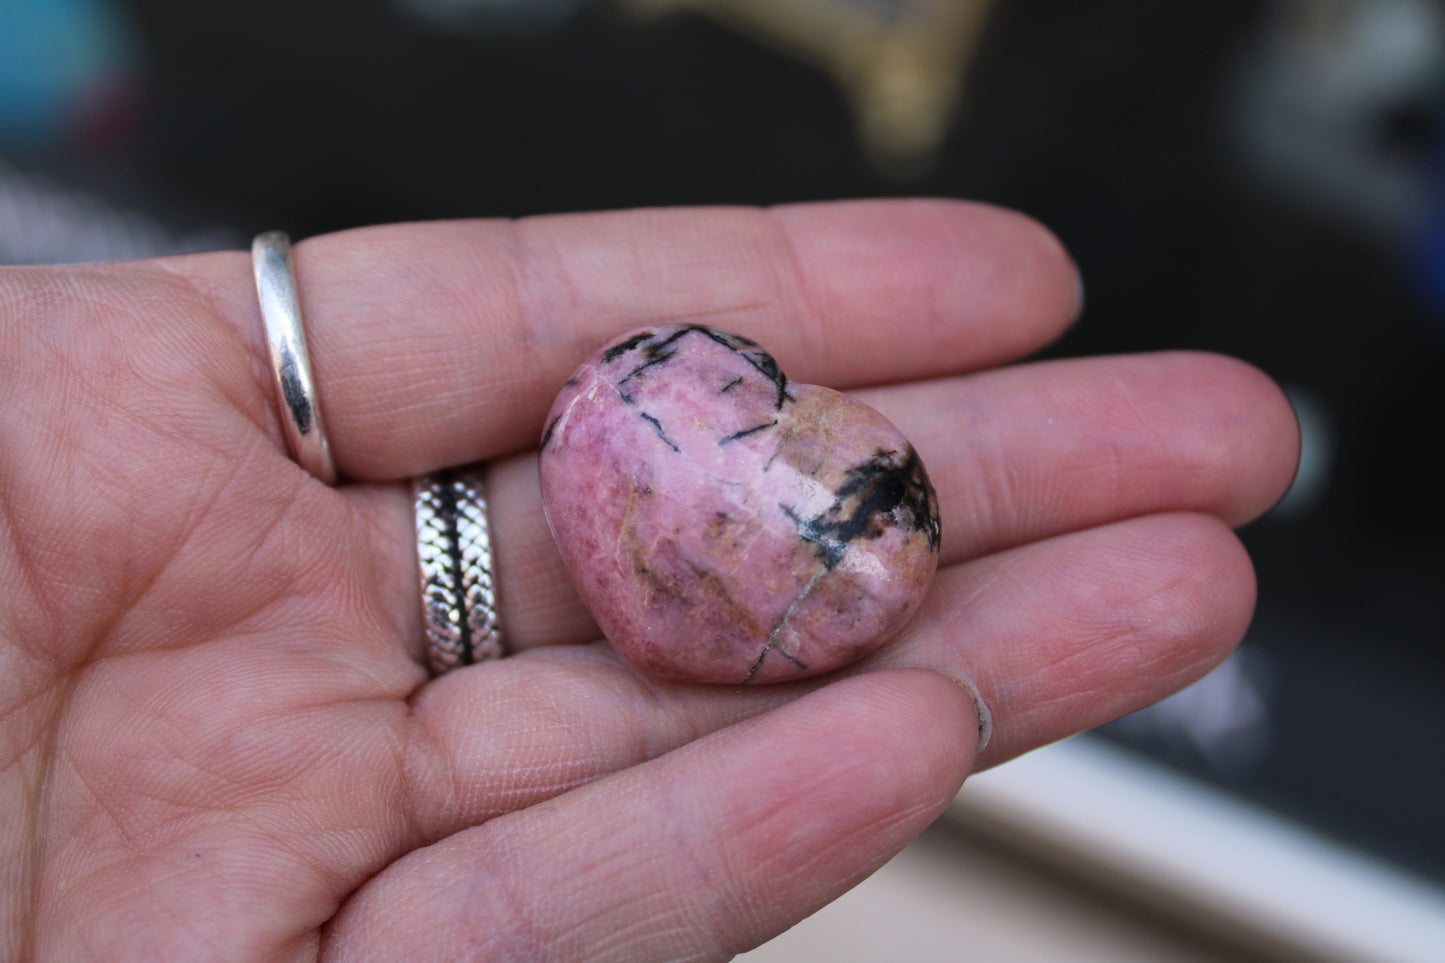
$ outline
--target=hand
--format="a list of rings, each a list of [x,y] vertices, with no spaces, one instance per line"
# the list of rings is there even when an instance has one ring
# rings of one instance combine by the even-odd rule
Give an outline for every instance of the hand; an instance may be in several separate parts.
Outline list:
[[[1253,608],[1253,571],[1230,527],[1256,517],[1284,492],[1296,463],[1296,423],[1279,389],[1252,368],[1214,355],[1176,354],[1060,361],[989,370],[1056,338],[1078,310],[1075,272],[1056,241],[1030,221],[987,207],[949,202],[874,202],[750,210],[671,211],[384,227],[321,237],[297,245],[296,268],[324,416],[346,485],[327,489],[287,459],[247,256],[236,252],[90,267],[0,270],[0,735],[3,741],[0,957],[54,959],[723,960],[776,934],[864,878],[939,815],[968,773],[1148,704],[1205,673],[1237,644]],[[783,687],[692,687],[640,679],[611,654],[565,580],[540,509],[534,450],[550,400],[575,365],[615,333],[685,318],[757,338],[795,379],[859,390],[913,439],[937,485],[944,527],[942,568],[922,612],[902,637],[845,677]],[[439,467],[487,459],[503,623],[516,655],[428,681],[422,667],[408,479]],[[981,754],[975,703],[952,676],[971,679],[992,713],[992,741]]]

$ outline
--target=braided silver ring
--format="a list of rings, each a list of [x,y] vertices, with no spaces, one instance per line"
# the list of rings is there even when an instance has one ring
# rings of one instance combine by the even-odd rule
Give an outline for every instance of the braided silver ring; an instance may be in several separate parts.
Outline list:
[[[272,231],[257,235],[252,244],[253,271],[275,380],[277,397],[283,414],[282,421],[292,457],[301,467],[326,484],[335,484],[337,474],[317,402],[314,378],[309,360],[297,292],[289,238],[284,232]]]
[[[502,657],[505,653],[498,617],[496,587],[485,496],[482,482],[476,471],[444,470],[415,481],[414,504],[427,661],[432,672],[439,675],[461,666]]]

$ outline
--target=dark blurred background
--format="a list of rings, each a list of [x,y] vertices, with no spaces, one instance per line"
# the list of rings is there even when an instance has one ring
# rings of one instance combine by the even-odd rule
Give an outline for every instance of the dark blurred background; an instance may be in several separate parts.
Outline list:
[[[765,203],[899,193],[977,198],[1022,209],[1053,227],[1078,259],[1089,289],[1086,317],[1050,355],[1197,347],[1245,357],[1284,383],[1301,412],[1306,448],[1300,479],[1284,505],[1245,532],[1262,583],[1258,617],[1239,655],[1201,685],[1105,729],[1104,735],[1355,845],[1445,882],[1445,630],[1438,587],[1445,579],[1445,409],[1445,12],[1434,0],[1112,0],[591,0],[12,0],[0,4],[0,263],[86,260],[246,243],[254,232],[280,226],[299,236],[374,222],[692,203]]]

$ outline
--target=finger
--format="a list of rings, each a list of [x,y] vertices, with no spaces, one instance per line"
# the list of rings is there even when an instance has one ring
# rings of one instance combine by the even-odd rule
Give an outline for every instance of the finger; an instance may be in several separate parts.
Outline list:
[[[1215,355],[1179,353],[1063,361],[1004,369],[963,378],[863,391],[857,396],[879,408],[916,443],[937,489],[943,526],[942,559],[944,566],[1031,541],[1153,512],[1190,511],[1213,513],[1231,524],[1243,524],[1271,506],[1288,487],[1298,456],[1298,429],[1287,399],[1275,384],[1251,366]],[[491,502],[502,618],[514,651],[541,645],[589,642],[599,634],[566,574],[542,512],[534,454],[493,461],[486,471]],[[404,558],[413,550],[409,504],[397,500],[389,527],[399,580],[407,579]]]
[[[981,769],[1151,704],[1206,674],[1238,646],[1252,615],[1256,596],[1253,566],[1235,534],[1214,516],[1181,513],[1146,516],[1029,545],[944,571],[902,643],[885,648],[858,667],[858,672],[883,667],[944,667],[973,679],[993,717],[993,737],[979,760]]]
[[[535,445],[550,401],[576,366],[610,338],[642,324],[687,320],[736,330],[766,344],[792,378],[846,386],[926,377],[995,363],[1032,351],[1056,337],[1078,309],[1077,275],[1056,239],[1030,219],[991,207],[958,202],[897,201],[787,207],[767,211],[732,209],[650,211],[369,228],[310,239],[295,248],[296,270],[322,409],[341,468],[353,478],[394,480]],[[229,256],[174,261],[250,332],[255,356],[265,357],[249,275]]]
[[[334,919],[323,939],[322,958],[516,960],[724,960],[764,941],[835,898],[881,865],[937,816],[956,793],[971,765],[976,728],[972,701],[957,684],[932,672],[887,672],[838,683],[771,713],[734,726],[660,758],[462,833],[401,859],[361,889]]]
[[[928,465],[943,511],[945,564],[1032,541],[1148,513],[1183,510],[1213,513],[1232,525],[1245,525],[1281,499],[1293,479],[1299,455],[1299,428],[1291,404],[1277,384],[1254,367],[1228,357],[1190,352],[1079,359],[987,372],[965,379],[863,392],[860,396],[902,427]]]
[[[993,716],[994,736],[983,759],[989,765],[1144,706],[1202,675],[1237,645],[1252,610],[1255,583],[1248,559],[1230,529],[1209,515],[1174,514],[1144,517],[1060,537],[961,565],[941,573],[933,593],[904,635],[855,671],[905,666],[947,671],[973,678]],[[795,699],[829,680],[782,686],[692,686],[644,679],[621,664],[607,645],[546,647],[449,675],[426,687],[414,704],[405,783],[410,789],[407,823],[431,841],[502,813],[540,803],[583,783],[667,753],[722,726]]]

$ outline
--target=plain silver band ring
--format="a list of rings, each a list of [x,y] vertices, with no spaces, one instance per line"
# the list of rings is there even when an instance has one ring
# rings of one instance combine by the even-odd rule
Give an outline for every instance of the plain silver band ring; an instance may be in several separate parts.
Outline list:
[[[301,467],[325,484],[335,484],[337,474],[318,405],[314,379],[307,351],[291,255],[291,241],[284,232],[272,231],[257,235],[252,244],[254,276],[273,370],[276,377],[276,392],[283,414],[282,421],[292,456]]]
[[[414,482],[414,507],[427,664],[436,676],[462,666],[502,657],[505,651],[497,610],[497,597],[486,500],[479,470],[442,470]]]

